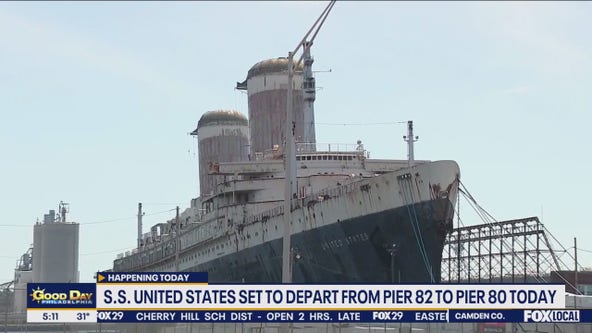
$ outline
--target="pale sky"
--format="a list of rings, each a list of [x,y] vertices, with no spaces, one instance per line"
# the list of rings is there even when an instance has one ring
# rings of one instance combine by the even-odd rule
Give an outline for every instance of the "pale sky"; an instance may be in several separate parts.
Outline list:
[[[117,253],[135,247],[137,202],[145,203],[145,228],[174,216],[175,205],[185,208],[198,193],[196,141],[189,135],[204,112],[216,109],[236,109],[247,114],[247,96],[233,88],[256,62],[285,55],[294,48],[323,9],[327,2],[0,2],[0,229],[0,282],[12,280],[15,261],[33,243],[33,223],[61,200],[71,203],[70,219],[80,223],[80,281],[90,281],[95,271],[110,268]],[[542,215],[544,224],[568,248],[578,236],[580,262],[592,267],[591,220],[589,214],[592,160],[589,152],[592,99],[592,2],[366,2],[338,1],[313,46],[314,70],[333,70],[317,73],[317,100],[315,106],[317,141],[324,143],[355,143],[359,138],[375,158],[406,158],[405,126],[395,122],[413,120],[419,140],[415,153],[417,159],[454,159],[460,164],[462,181],[485,209],[499,220]],[[466,204],[460,215],[466,225],[482,223]]]

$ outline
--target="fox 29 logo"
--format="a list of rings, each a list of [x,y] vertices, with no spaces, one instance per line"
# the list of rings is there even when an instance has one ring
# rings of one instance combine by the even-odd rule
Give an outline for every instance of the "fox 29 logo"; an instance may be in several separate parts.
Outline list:
[[[524,310],[524,322],[533,322],[538,323],[545,322],[554,323],[565,322],[574,323],[580,322],[580,310]]]

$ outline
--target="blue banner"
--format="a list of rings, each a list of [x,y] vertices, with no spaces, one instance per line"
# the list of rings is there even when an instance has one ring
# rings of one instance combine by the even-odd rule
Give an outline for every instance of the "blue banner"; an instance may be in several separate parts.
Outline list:
[[[106,311],[98,310],[97,315],[97,322],[122,322],[129,323],[152,322],[158,323],[167,322],[204,322],[237,323],[248,322],[255,323],[306,322],[310,323],[321,322],[435,322],[447,322],[447,311],[328,311],[150,311]]]
[[[29,308],[27,317],[29,322],[63,322],[142,323],[181,323],[186,322],[200,323],[280,323],[284,322],[307,323],[422,323],[477,323],[484,324],[499,323],[592,323],[592,309],[532,310],[407,310],[319,311],[282,311],[278,310],[258,311],[206,311],[202,310],[196,311],[191,309],[167,311],[163,310],[111,310],[101,309],[97,310],[87,309],[63,309]]]
[[[192,283],[208,283],[208,276],[207,272],[129,272],[97,272],[97,283],[103,284],[106,283],[140,283],[144,284],[157,283],[169,283],[173,284]]]

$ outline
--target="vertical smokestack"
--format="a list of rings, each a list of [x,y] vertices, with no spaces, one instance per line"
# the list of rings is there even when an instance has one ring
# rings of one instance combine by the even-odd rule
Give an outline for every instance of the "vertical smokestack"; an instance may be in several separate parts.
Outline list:
[[[225,162],[235,162],[248,160],[249,133],[249,126],[247,118],[238,111],[226,110],[207,111],[200,119],[197,128],[190,134],[197,135],[198,141],[200,197],[206,197],[214,193],[215,187],[219,180],[219,176],[208,174],[210,170],[216,163]]]
[[[255,157],[255,153],[261,153],[271,150],[274,146],[283,147],[285,138],[287,98],[288,71],[288,62],[286,58],[278,58],[259,62],[250,69],[245,81],[236,85],[238,90],[247,90],[248,96],[250,131],[251,155]],[[310,127],[305,125],[314,120],[309,114],[305,120],[304,92],[303,87],[304,68],[301,64],[295,68],[293,80],[293,109],[296,143],[310,142],[314,142],[314,130],[312,138],[310,134]]]

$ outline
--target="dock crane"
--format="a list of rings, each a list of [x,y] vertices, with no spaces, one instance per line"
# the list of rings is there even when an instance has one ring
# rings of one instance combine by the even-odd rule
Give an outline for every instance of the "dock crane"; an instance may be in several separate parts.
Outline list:
[[[285,169],[284,226],[282,257],[282,283],[292,283],[291,229],[290,225],[292,218],[293,199],[297,197],[296,188],[296,166],[295,125],[293,111],[293,79],[295,67],[294,61],[294,57],[302,47],[303,51],[297,63],[298,66],[305,58],[304,87],[305,98],[311,98],[314,102],[314,95],[311,96],[310,91],[314,94],[315,84],[311,69],[312,59],[310,56],[310,49],[317,35],[333,7],[336,1],[332,0],[327,6],[294,50],[288,53],[288,86],[287,95],[285,155],[284,157]],[[288,333],[290,329],[290,325],[286,323],[281,325],[280,330],[281,333]]]

